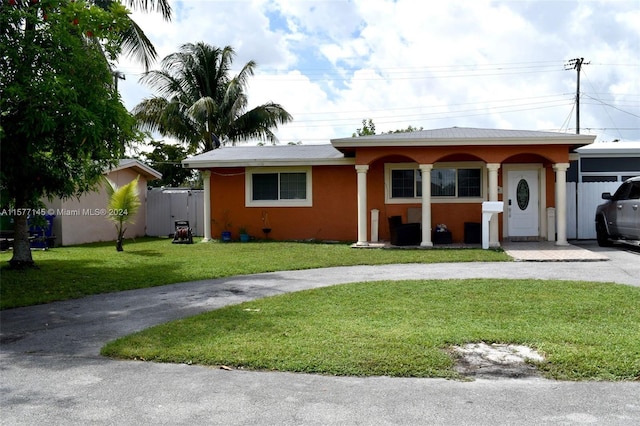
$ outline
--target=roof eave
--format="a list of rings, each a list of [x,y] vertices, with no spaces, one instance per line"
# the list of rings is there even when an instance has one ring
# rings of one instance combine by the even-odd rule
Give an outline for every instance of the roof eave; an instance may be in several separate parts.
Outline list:
[[[279,167],[302,166],[327,166],[336,165],[343,166],[355,164],[355,159],[351,158],[338,158],[336,159],[279,159],[275,160],[263,159],[241,160],[211,160],[191,161],[188,159],[182,161],[183,168],[196,169],[225,168],[234,167]]]
[[[139,161],[134,159],[134,161],[121,165],[115,167],[106,171],[105,173],[109,173],[127,169],[134,169],[137,173],[142,175],[149,180],[162,179],[162,174],[154,169]]]
[[[584,145],[593,143],[596,137],[593,135],[569,135],[560,137],[536,137],[532,138],[528,137],[510,138],[451,138],[417,139],[387,139],[365,140],[357,138],[348,138],[331,140],[332,145],[337,148],[388,147],[400,147],[449,146],[480,146],[495,145],[498,143],[502,145],[529,145],[533,143],[545,145]]]

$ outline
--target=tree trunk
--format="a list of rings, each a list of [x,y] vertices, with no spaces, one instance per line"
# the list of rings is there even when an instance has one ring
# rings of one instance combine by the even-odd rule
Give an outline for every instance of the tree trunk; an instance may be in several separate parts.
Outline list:
[[[116,226],[117,232],[116,250],[119,252],[123,252],[123,237],[124,233],[122,220],[120,220]]]
[[[17,197],[16,202],[16,213],[14,217],[14,231],[13,254],[11,259],[9,262],[10,266],[17,269],[33,267],[35,266],[32,256],[29,240],[29,232],[27,218],[27,207],[23,201],[23,200]]]

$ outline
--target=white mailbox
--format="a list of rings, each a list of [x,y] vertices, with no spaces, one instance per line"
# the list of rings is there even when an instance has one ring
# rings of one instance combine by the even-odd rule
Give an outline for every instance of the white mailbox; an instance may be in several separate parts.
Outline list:
[[[487,201],[482,203],[482,249],[489,249],[489,226],[491,219],[493,215],[498,213],[502,213],[504,208],[504,201]]]

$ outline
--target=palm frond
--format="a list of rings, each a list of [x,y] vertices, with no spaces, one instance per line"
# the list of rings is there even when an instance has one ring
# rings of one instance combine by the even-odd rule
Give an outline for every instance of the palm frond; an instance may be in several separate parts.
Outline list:
[[[172,10],[168,0],[128,0],[128,4],[134,9],[137,9],[145,11],[149,11],[154,9],[160,12],[165,20],[170,21],[171,17]]]
[[[165,98],[159,97],[153,97],[151,98],[143,99],[143,101],[136,105],[132,111],[134,116],[138,122],[138,126],[143,130],[148,130],[154,132],[161,132],[161,128],[163,127],[163,114],[167,107],[168,102]]]
[[[248,111],[236,119],[233,124],[233,130],[229,136],[229,139],[234,142],[243,141],[254,139],[266,140],[272,143],[277,143],[277,139],[271,128],[277,128],[278,125],[288,123],[294,119],[281,105],[273,103],[267,103],[254,108]]]
[[[130,20],[131,24],[121,35],[121,40],[122,50],[124,54],[130,56],[144,66],[145,70],[148,70],[151,64],[156,61],[157,55],[155,48],[150,40],[146,36],[141,28],[132,20]]]
[[[107,188],[109,194],[108,211],[108,218],[117,223],[133,223],[133,219],[141,205],[141,203],[138,192],[138,188],[139,174],[134,180],[120,187],[114,183],[107,179],[108,185],[111,189]]]
[[[165,57],[161,63],[161,70],[147,72],[139,81],[157,90],[159,99],[146,99],[134,109],[134,114],[144,128],[159,132],[164,136],[173,136],[188,144],[192,153],[201,148],[205,151],[215,149],[214,134],[222,141],[234,142],[254,138],[266,140],[273,142],[277,141],[272,129],[293,119],[290,114],[279,104],[269,103],[246,112],[249,103],[246,89],[249,77],[254,75],[255,61],[248,61],[236,76],[230,77],[231,67],[236,52],[229,46],[219,48],[201,42],[183,44],[179,51]]]

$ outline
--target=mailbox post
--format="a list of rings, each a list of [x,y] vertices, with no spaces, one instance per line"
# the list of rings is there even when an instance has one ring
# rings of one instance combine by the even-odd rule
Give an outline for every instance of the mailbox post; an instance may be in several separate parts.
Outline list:
[[[504,208],[504,202],[500,201],[487,201],[482,203],[482,249],[489,249],[489,226],[491,219],[493,215],[498,213],[502,213]]]

